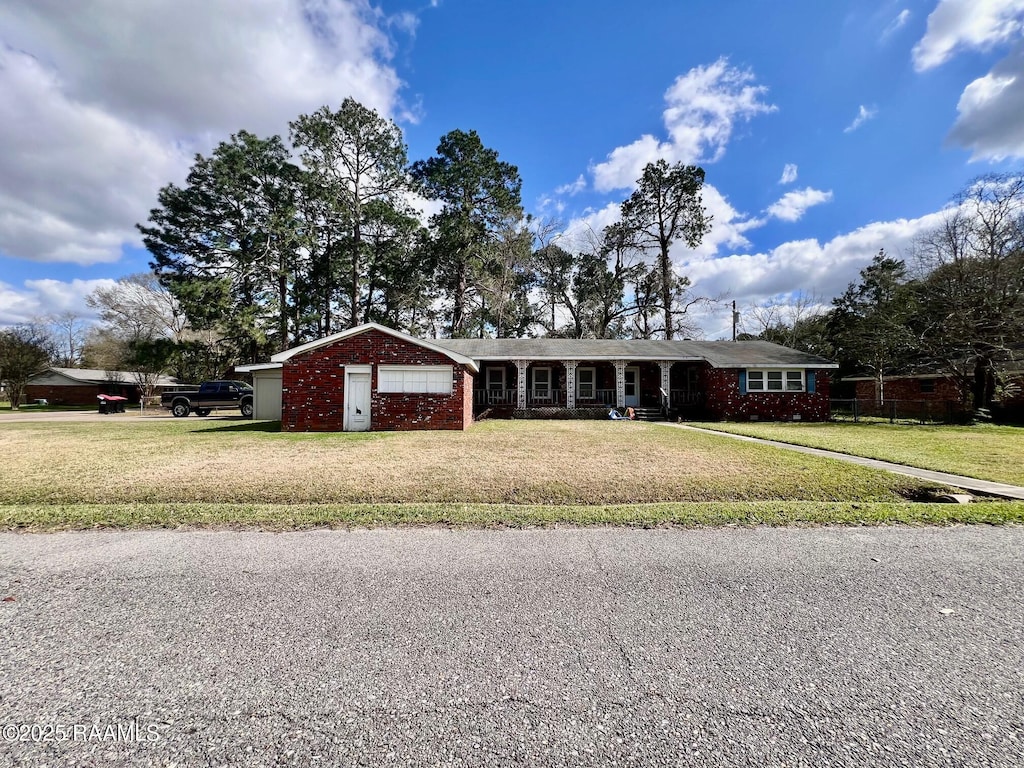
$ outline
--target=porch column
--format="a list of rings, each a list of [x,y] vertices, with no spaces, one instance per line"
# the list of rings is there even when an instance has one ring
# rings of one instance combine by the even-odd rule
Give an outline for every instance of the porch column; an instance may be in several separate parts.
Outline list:
[[[670,373],[673,361],[656,361],[660,369],[661,379],[660,387],[663,392],[663,405],[667,408],[670,404]]]
[[[576,370],[579,361],[575,360],[561,361],[565,368],[566,374],[566,409],[574,409],[576,406]]]
[[[624,372],[627,365],[628,361],[624,360],[614,360],[616,389],[616,407],[621,409],[625,407],[625,391]]]
[[[525,360],[517,359],[512,361],[517,369],[517,409],[525,409],[527,404],[527,372],[529,361]]]

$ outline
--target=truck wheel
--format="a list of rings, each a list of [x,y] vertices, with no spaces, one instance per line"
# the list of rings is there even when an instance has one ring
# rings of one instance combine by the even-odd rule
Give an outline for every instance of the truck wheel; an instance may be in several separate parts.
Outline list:
[[[196,415],[202,417],[208,416],[211,412],[211,409],[207,408],[197,408],[195,411]]]
[[[175,402],[172,407],[172,414],[176,417],[187,417],[191,411],[190,406],[187,402]]]
[[[251,401],[245,401],[240,404],[241,415],[246,418],[252,418],[254,410],[253,405]]]

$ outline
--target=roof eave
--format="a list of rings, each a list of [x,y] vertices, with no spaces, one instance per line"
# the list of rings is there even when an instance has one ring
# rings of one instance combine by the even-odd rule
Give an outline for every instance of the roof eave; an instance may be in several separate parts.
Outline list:
[[[272,356],[271,363],[284,363],[293,357],[370,331],[375,330],[443,355],[456,362],[469,368],[474,373],[479,370],[475,360],[445,348],[387,327],[374,323],[368,323],[336,333],[319,340],[307,343]]]

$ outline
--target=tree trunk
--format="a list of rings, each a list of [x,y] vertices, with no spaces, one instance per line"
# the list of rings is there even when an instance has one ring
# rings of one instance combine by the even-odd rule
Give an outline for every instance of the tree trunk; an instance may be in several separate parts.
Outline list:
[[[671,264],[668,252],[667,244],[663,243],[661,247],[660,263],[662,283],[661,290],[664,308],[665,338],[669,340],[673,340],[674,332],[672,316],[672,303]]]
[[[451,327],[451,335],[454,339],[460,336],[465,322],[465,297],[468,287],[468,278],[467,276],[468,266],[464,259],[459,265],[455,291],[453,298],[453,305]]]

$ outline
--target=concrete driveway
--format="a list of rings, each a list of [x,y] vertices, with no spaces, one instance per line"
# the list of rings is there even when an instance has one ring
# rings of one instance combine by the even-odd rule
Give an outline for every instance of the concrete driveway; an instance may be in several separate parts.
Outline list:
[[[807,529],[454,531],[439,529],[292,533],[160,532],[0,535],[0,738],[0,765],[434,765],[1019,766],[1024,747],[1024,528],[910,528]],[[32,742],[32,725],[38,735],[64,733],[65,741]]]

